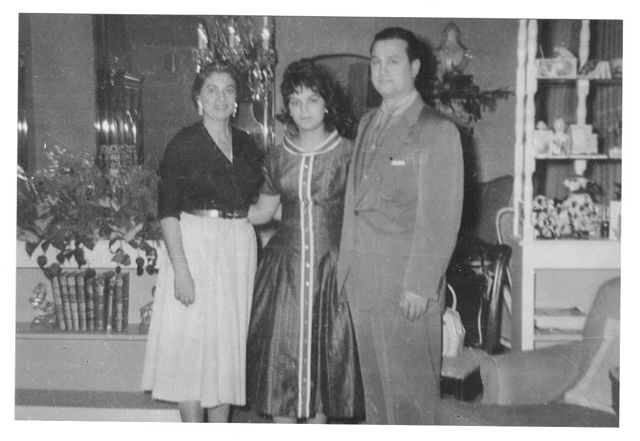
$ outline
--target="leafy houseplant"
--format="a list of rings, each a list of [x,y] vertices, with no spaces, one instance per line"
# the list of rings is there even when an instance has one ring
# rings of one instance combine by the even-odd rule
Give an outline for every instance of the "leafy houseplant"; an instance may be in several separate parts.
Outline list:
[[[18,167],[17,238],[26,242],[25,249],[30,258],[39,246],[45,254],[50,246],[57,250],[56,261],[47,267],[47,258],[43,255],[38,256],[38,263],[48,276],[54,276],[60,269],[61,264],[74,258],[79,268],[86,264],[85,249],[92,250],[98,240],[108,240],[116,270],[131,263],[131,257],[123,251],[123,242],[140,252],[136,262],[138,269],[137,274],[141,275],[145,268],[150,275],[156,272],[155,265],[157,254],[153,241],[161,238],[161,232],[157,218],[156,198],[158,176],[155,170],[138,165],[120,169],[117,173],[107,175],[98,168],[89,154],[68,151],[55,145],[51,148],[44,146],[50,165],[29,175]]]
[[[508,99],[513,93],[508,88],[482,89],[474,83],[472,76],[453,71],[430,76],[426,80],[424,85],[420,89],[425,100],[444,113],[449,115],[457,122],[459,127],[471,133],[473,132],[471,124],[481,119],[483,111],[488,110],[492,112],[497,108],[498,101]]]

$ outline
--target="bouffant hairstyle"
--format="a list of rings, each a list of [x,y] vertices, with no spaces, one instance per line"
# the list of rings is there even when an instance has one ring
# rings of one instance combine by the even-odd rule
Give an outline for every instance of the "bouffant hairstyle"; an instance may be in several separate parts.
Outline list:
[[[215,73],[225,73],[231,76],[236,86],[237,92],[236,92],[239,96],[242,85],[240,81],[240,76],[237,70],[229,63],[221,61],[214,61],[204,66],[202,70],[197,74],[194,80],[191,93],[191,97],[194,105],[197,109],[197,99],[206,80],[209,76]]]
[[[293,135],[297,135],[298,129],[289,111],[289,103],[290,97],[304,87],[308,88],[323,98],[327,112],[324,118],[324,126],[327,131],[337,130],[343,136],[348,136],[352,122],[349,116],[348,105],[345,94],[340,86],[332,77],[329,72],[309,59],[301,59],[290,64],[285,70],[281,87],[281,91],[283,106],[281,113],[277,115],[278,120],[286,125],[288,132]]]

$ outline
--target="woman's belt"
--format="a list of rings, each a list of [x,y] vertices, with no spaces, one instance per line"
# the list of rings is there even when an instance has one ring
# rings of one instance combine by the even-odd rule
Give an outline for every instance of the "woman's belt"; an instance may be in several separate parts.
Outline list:
[[[188,210],[187,213],[198,216],[217,218],[230,219],[239,219],[246,218],[248,214],[247,210],[242,210],[224,211],[212,209],[206,210],[204,209]]]

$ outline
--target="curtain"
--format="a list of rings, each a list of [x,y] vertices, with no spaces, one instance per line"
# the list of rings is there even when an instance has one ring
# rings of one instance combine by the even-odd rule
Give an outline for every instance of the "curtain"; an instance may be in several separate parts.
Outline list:
[[[593,126],[593,131],[598,134],[599,153],[607,153],[611,147],[621,147],[620,140],[622,109],[622,79],[616,79],[607,82],[591,81],[587,104],[587,122]],[[537,120],[544,120],[550,128],[556,118],[563,118],[568,125],[576,122],[576,111],[577,101],[575,85],[571,83],[559,83],[551,84],[541,82],[536,96]],[[553,58],[555,46],[563,46],[578,56],[581,20],[549,20],[541,21],[538,57]],[[590,22],[590,60],[607,61],[622,57],[622,21],[595,20]],[[564,180],[574,174],[572,161],[552,161],[537,173],[536,195],[546,189],[546,196],[562,199],[568,195],[568,189],[563,185]],[[603,203],[614,198],[615,184],[621,182],[621,165],[619,161],[590,161],[584,175],[602,187]]]

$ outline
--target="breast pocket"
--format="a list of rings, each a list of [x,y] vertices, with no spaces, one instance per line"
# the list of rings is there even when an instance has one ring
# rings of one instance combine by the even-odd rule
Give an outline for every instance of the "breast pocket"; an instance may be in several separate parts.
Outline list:
[[[418,162],[416,156],[408,155],[397,155],[389,158],[382,172],[380,197],[383,202],[394,204],[400,204],[402,205],[414,202],[417,198],[417,184]]]

